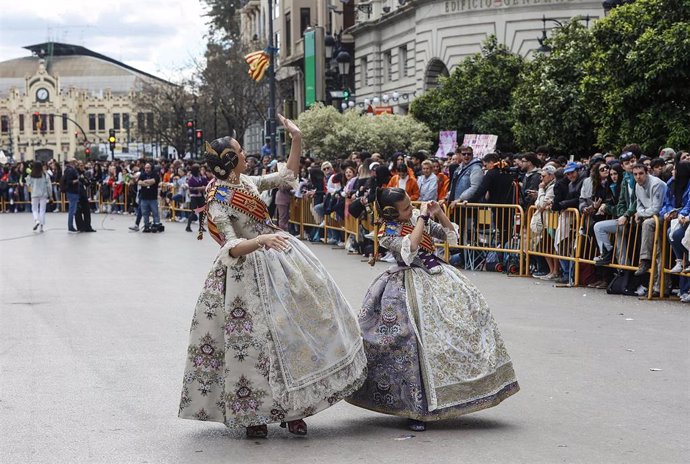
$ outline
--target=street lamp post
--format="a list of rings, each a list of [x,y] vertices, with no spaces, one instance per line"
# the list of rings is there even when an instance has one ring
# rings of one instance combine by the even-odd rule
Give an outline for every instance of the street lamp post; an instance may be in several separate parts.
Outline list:
[[[350,90],[348,77],[350,72],[352,59],[350,54],[341,41],[340,34],[333,35],[329,30],[324,39],[324,46],[327,66],[325,71],[326,81],[326,89],[328,93],[326,99],[327,103],[331,103],[334,97],[332,91],[341,90],[341,100],[340,108],[343,110],[353,106],[349,105]]]
[[[268,13],[269,19],[268,23],[269,31],[268,45],[269,63],[268,71],[269,93],[268,120],[268,129],[269,145],[272,158],[276,159],[276,145],[275,134],[276,130],[275,115],[275,101],[276,93],[275,70],[275,56],[273,24],[273,0],[268,0]]]

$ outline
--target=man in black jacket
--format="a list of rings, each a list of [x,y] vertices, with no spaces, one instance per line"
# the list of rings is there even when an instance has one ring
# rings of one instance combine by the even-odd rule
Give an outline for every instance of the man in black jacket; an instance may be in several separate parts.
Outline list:
[[[554,211],[563,211],[570,208],[579,208],[579,200],[581,188],[584,181],[587,176],[586,170],[580,164],[573,162],[569,162],[563,170],[564,176],[563,182],[567,179],[568,183],[566,192],[563,184],[561,184],[562,189],[556,190],[558,181],[554,190],[554,203],[552,209]],[[561,283],[572,281],[573,262],[568,260],[560,260],[560,264],[563,274]],[[561,255],[567,255],[569,250],[560,250]],[[567,232],[561,233],[562,240],[567,238]],[[559,250],[557,242],[554,249]],[[562,243],[570,243],[569,239]]]
[[[65,169],[61,183],[61,190],[66,194],[69,205],[68,210],[68,231],[74,233],[78,232],[74,225],[74,219],[78,207],[79,197],[79,173],[76,168],[77,161],[76,159],[69,162],[65,168]]]

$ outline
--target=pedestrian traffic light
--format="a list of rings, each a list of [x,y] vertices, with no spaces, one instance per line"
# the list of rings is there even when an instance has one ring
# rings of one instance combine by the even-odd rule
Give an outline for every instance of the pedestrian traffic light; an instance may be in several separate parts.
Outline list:
[[[201,143],[203,139],[203,131],[201,130],[196,130],[195,132],[195,136],[197,143]]]
[[[85,148],[84,153],[85,153],[85,157],[88,158],[90,157],[91,152],[90,148]]]
[[[193,120],[189,120],[185,123],[187,139],[192,147],[195,141],[195,124]]]
[[[344,91],[343,89],[343,99],[345,102],[349,101],[350,95],[350,91],[349,89],[345,89]]]
[[[108,140],[111,152],[113,152],[115,148],[116,142],[115,131],[114,129],[110,129],[109,131],[109,135]]]

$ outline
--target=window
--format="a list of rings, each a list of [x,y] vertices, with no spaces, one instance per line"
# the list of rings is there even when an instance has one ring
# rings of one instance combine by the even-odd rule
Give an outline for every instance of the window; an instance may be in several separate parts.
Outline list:
[[[114,113],[113,116],[113,129],[118,130],[122,129],[121,128],[120,121],[120,113]]]
[[[285,16],[285,37],[286,45],[285,43],[286,52],[286,56],[290,56],[292,54],[291,47],[291,40],[292,36],[291,31],[291,13],[286,11]]]
[[[35,113],[34,112],[32,121],[34,126],[32,128],[34,133],[39,132],[45,133],[48,129],[48,126],[52,123],[52,118],[48,118],[48,115]]]
[[[385,52],[384,51],[383,62],[383,79],[384,83],[392,81],[392,55],[390,50]]]
[[[368,60],[366,56],[360,59],[360,67],[361,85],[364,86],[369,86]]]
[[[49,114],[47,118],[48,124],[48,131],[50,132],[54,132],[55,127],[54,122],[54,114]]]
[[[140,133],[144,132],[145,130],[145,113],[137,113],[137,128]]]
[[[122,116],[122,124],[125,129],[129,129],[130,126],[129,115],[128,113],[123,113]]]
[[[24,114],[20,114],[19,117],[19,129],[20,133],[23,133],[24,131],[25,120],[24,119]]]
[[[69,116],[65,113],[63,113],[62,116],[62,130],[63,132],[67,132],[68,130],[68,119],[66,118]]]
[[[98,130],[101,131],[105,131],[105,114],[101,114],[103,113],[99,114],[98,115]]]
[[[300,8],[300,35],[303,35],[305,30],[309,27],[311,21],[310,18],[310,8]]]
[[[147,130],[152,131],[154,130],[154,114],[151,112],[147,113],[146,114],[146,126]]]
[[[405,46],[399,47],[398,59],[399,71],[399,78],[407,77],[407,60],[408,62],[407,53],[407,45],[403,45]]]
[[[4,134],[9,132],[9,117],[5,115],[1,116],[0,117],[0,133]]]
[[[96,115],[94,114],[89,114],[88,117],[89,121],[88,125],[89,127],[89,131],[96,131]]]

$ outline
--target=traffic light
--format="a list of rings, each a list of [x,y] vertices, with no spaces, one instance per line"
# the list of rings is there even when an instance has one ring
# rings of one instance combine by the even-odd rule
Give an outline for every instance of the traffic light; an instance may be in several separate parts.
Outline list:
[[[195,132],[195,138],[197,142],[197,144],[201,144],[201,143],[203,140],[203,131],[199,129],[198,128]]]
[[[111,152],[113,152],[115,148],[116,142],[115,131],[114,129],[110,129],[109,131],[109,135],[108,140]]]
[[[195,138],[195,124],[193,120],[189,120],[185,123],[187,139],[189,143],[192,147],[194,146]]]
[[[343,89],[343,100],[344,102],[348,102],[350,97],[350,91],[349,89],[345,89],[344,91]]]
[[[84,153],[86,158],[90,158],[91,152],[90,148],[85,148]]]

